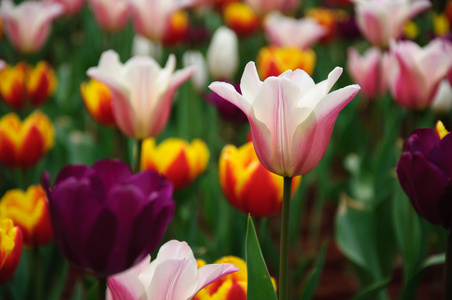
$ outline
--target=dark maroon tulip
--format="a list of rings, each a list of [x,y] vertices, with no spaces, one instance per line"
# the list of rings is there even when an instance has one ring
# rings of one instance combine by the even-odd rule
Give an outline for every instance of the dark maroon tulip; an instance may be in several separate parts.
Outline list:
[[[433,129],[425,128],[421,128],[413,131],[405,143],[403,148],[403,152],[398,162],[397,171],[399,181],[417,213],[431,223],[450,229],[452,224],[452,161],[449,156],[452,152],[452,134],[448,134],[441,140]]]
[[[158,246],[174,213],[175,205],[172,199],[173,187],[171,183],[163,177],[152,171],[146,171],[133,175],[131,171],[127,165],[117,160],[100,160],[91,167],[83,165],[69,165],[62,169],[56,178],[54,187],[50,188],[48,172],[43,175],[42,184],[47,193],[55,241],[63,255],[73,264],[99,276],[109,276],[122,271],[138,263]]]

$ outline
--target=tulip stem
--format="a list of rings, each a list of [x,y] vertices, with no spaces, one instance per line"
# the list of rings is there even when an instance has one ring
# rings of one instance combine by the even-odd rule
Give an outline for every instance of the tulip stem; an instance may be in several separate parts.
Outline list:
[[[98,277],[98,300],[105,300],[106,298],[107,280],[107,278],[105,277]]]
[[[446,256],[446,260],[444,270],[444,299],[452,299],[452,244],[451,229],[447,229],[447,235]]]
[[[289,239],[288,241],[289,225],[290,205],[292,177],[288,177],[284,176],[283,202],[281,228],[280,257],[280,262],[279,285],[279,300],[288,300],[288,248]]]
[[[136,144],[136,148],[134,160],[134,164],[133,171],[134,173],[138,173],[140,171],[140,167],[142,147],[143,140],[142,139],[138,139]]]
[[[34,271],[33,269],[34,275],[34,286],[35,292],[34,290],[35,300],[39,300],[43,299],[42,288],[42,281],[43,271],[41,267],[41,263],[40,256],[39,247],[35,246],[37,247],[33,247],[32,252],[33,263]]]

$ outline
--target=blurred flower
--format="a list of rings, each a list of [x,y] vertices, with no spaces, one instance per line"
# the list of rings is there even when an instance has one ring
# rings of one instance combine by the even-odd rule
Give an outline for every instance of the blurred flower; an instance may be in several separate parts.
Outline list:
[[[21,256],[23,243],[22,240],[22,233],[18,226],[14,226],[12,219],[0,219],[0,284],[2,284],[8,280],[12,277],[18,265]]]
[[[7,66],[2,70],[0,72],[0,96],[7,105],[18,110],[25,108],[28,102],[33,106],[36,107],[43,105],[47,99],[55,93],[57,86],[57,79],[54,71],[47,62],[41,61],[34,67],[29,66],[22,62],[13,67],[11,66]]]
[[[109,126],[114,126],[116,123],[113,115],[112,104],[112,97],[108,88],[105,84],[93,79],[88,82],[81,83],[80,90],[83,102],[88,112],[94,120],[104,125]]]
[[[389,55],[389,61],[386,78],[393,97],[400,106],[410,109],[423,109],[429,106],[432,102],[438,86],[440,82],[446,75],[452,64],[452,45],[445,41],[437,39],[422,48],[414,42],[406,41],[395,42],[391,44]]]
[[[449,230],[452,226],[452,219],[450,213],[452,209],[450,200],[452,196],[452,185],[450,179],[452,176],[452,168],[450,162],[450,149],[452,149],[452,135],[446,133],[443,124],[438,122],[437,127],[441,137],[433,130],[429,128],[420,128],[413,131],[405,142],[402,154],[397,165],[397,172],[399,181],[403,189],[409,198],[414,208],[419,215],[431,223],[436,225],[440,225]]]
[[[125,26],[129,16],[129,0],[88,0],[96,20],[100,27],[107,31],[113,32],[121,29]]]
[[[283,178],[266,170],[259,161],[255,153],[252,141],[238,148],[232,145],[228,145],[224,147],[221,153],[219,163],[219,174],[220,182],[223,192],[230,204],[240,211],[258,217],[265,217],[273,215],[281,211],[282,207],[283,189]],[[301,181],[301,177],[295,177],[292,184],[292,194],[296,191]]]
[[[418,27],[415,22],[411,21],[407,21],[403,28],[403,38],[409,39],[410,40],[414,40],[419,35],[419,31]]]
[[[162,38],[162,43],[166,46],[173,46],[186,41],[188,37],[189,29],[190,22],[188,13],[183,10],[178,10],[171,14],[171,15]]]
[[[51,22],[63,13],[63,6],[57,3],[49,1],[25,1],[15,7],[15,5],[12,0],[2,0],[0,3],[0,15],[5,26],[5,30],[8,37],[13,46],[21,52],[26,53],[33,53],[41,49],[46,41],[49,34]]]
[[[238,39],[235,32],[223,26],[216,30],[213,36],[207,52],[207,63],[210,74],[216,79],[227,79],[232,80],[237,70],[239,61],[238,44]]]
[[[322,7],[310,8],[306,13],[306,17],[315,19],[317,23],[323,26],[327,31],[320,40],[320,41],[324,42],[328,42],[334,39],[338,33],[338,24],[348,18],[347,14],[344,10],[336,9],[335,10]]]
[[[433,16],[433,32],[434,32],[436,36],[443,36],[447,35],[450,31],[450,27],[449,22],[445,14],[438,14],[434,13]]]
[[[336,25],[337,33],[340,37],[341,39],[345,40],[349,40],[360,39],[361,35],[360,30],[359,30],[354,16],[352,15],[345,14],[341,15],[341,17],[337,20]]]
[[[0,42],[3,36],[3,23],[1,19],[0,17]]]
[[[297,48],[290,47],[284,48],[280,48],[272,46],[260,48],[257,59],[257,66],[260,78],[263,79],[273,76],[278,76],[288,70],[302,69],[310,75],[312,75],[316,60],[315,52],[311,49],[305,50],[301,50]]]
[[[232,2],[226,6],[223,12],[223,17],[225,22],[227,26],[233,30],[237,35],[242,36],[248,36],[254,33],[258,29],[259,25],[259,18],[254,12],[247,4],[240,2]]]
[[[355,4],[355,9],[358,27],[360,28],[361,32],[369,42],[377,46],[385,48],[389,46],[390,40],[399,38],[405,23],[416,15],[430,7],[431,5],[430,1],[426,0],[352,0]]]
[[[200,92],[204,90],[206,86],[207,78],[207,64],[205,59],[203,55],[200,51],[194,50],[188,50],[184,52],[182,60],[184,67],[194,66],[195,70],[191,80],[196,91]]]
[[[209,103],[213,105],[218,111],[221,117],[222,117],[226,120],[238,123],[246,122],[247,118],[245,114],[236,106],[214,92],[210,92],[205,95],[205,100]],[[241,93],[240,89],[240,85],[237,83],[232,83],[233,87],[235,88],[238,93]]]
[[[0,73],[6,66],[6,62],[0,59]]]
[[[140,35],[136,34],[134,37],[132,45],[132,55],[135,56],[148,56],[152,57],[157,60],[159,60],[161,56],[162,48],[161,44],[158,42],[151,41],[148,39]]]
[[[202,140],[198,139],[193,140],[190,144],[185,140],[178,138],[168,138],[163,141],[157,146],[154,139],[147,139],[143,141],[141,156],[141,170],[152,170],[162,174],[173,183],[175,189],[180,189],[188,186],[206,169],[210,154],[207,146]]]
[[[8,190],[1,199],[0,202],[0,218],[9,218],[13,220],[14,224],[20,228],[23,235],[23,242],[25,247],[33,247],[46,245],[53,240],[53,234],[49,215],[47,198],[45,192],[40,185],[33,185],[28,188],[26,192],[19,189]]]
[[[91,167],[80,165],[68,165],[60,171],[55,181],[54,187],[50,186],[48,172],[42,176],[42,184],[49,200],[50,215],[56,244],[65,257],[72,263],[77,266],[100,276],[109,276],[125,270],[140,262],[149,253],[155,249],[161,240],[168,224],[172,218],[175,206],[172,200],[173,187],[171,183],[163,177],[152,171],[146,171],[133,175],[131,171],[127,165],[117,160],[100,160]]]
[[[123,299],[162,300],[166,299],[189,300],[200,290],[206,286],[225,276],[234,272],[238,271],[238,268],[229,263],[215,264],[206,265],[198,269],[196,260],[190,247],[184,242],[180,242],[175,240],[171,240],[163,245],[160,249],[155,260],[149,262],[149,256],[135,267],[125,272],[108,278],[107,282],[108,288],[107,295],[107,299],[116,300]]]
[[[297,0],[245,0],[245,3],[251,7],[254,11],[260,15],[264,15],[271,12],[271,11],[290,12],[294,11],[299,5],[301,1]]]
[[[79,12],[86,1],[87,0],[53,0],[54,2],[62,4],[64,7],[64,14],[69,15],[73,15]]]
[[[53,147],[55,137],[52,123],[46,115],[39,111],[35,111],[22,122],[15,113],[9,113],[0,118],[0,161],[5,165],[9,167],[26,168],[33,166],[45,153]]]
[[[311,47],[328,32],[327,28],[319,24],[315,19],[311,18],[296,19],[284,16],[279,13],[271,13],[265,18],[264,26],[267,37],[272,45],[279,47],[293,47],[301,50],[305,50]]]
[[[302,70],[288,71],[277,77],[270,77],[260,82],[254,62],[249,62],[245,68],[241,81],[241,94],[237,93],[233,86],[227,83],[217,82],[212,83],[209,88],[241,109],[247,116],[250,123],[254,147],[259,160],[266,169],[278,175],[292,177],[309,173],[320,161],[326,150],[337,115],[353,98],[361,88],[357,85],[351,85],[328,94],[330,90],[341,74],[343,69],[337,67],[331,72],[326,80],[316,84],[308,74]]]
[[[149,57],[139,56],[132,57],[124,65],[120,62],[118,54],[112,50],[102,53],[98,67],[92,67],[86,72],[89,76],[107,85],[113,97],[113,112],[117,125],[125,135],[135,139],[143,139],[149,137],[155,137],[162,131],[166,124],[170,113],[173,95],[177,88],[193,74],[194,68],[187,68],[174,72],[176,63],[174,55],[170,55],[166,65],[163,70],[155,60]]]
[[[452,89],[451,84],[447,81],[449,80],[443,79],[445,80],[442,80],[438,88],[431,106],[432,111],[436,113],[443,113],[445,114],[451,111],[452,105]]]

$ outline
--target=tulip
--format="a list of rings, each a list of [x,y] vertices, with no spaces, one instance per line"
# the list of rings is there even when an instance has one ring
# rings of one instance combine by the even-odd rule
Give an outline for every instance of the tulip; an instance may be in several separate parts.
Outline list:
[[[296,19],[284,16],[279,13],[271,13],[266,18],[264,24],[265,33],[271,44],[278,47],[293,47],[302,50],[306,50],[310,48],[328,32],[327,28],[319,24],[315,19],[311,18]]]
[[[82,83],[80,87],[80,91],[82,96],[82,99],[87,110],[93,119],[102,124],[108,126],[114,126],[116,123],[113,115],[112,104],[112,97],[110,92],[107,86],[100,82],[95,80],[91,80],[88,82]]]
[[[26,192],[19,189],[10,190],[6,192],[0,201],[0,217],[5,218],[10,218],[21,230],[23,237],[24,246],[29,247],[33,247],[46,245],[53,240],[52,228],[50,222],[47,198],[45,192],[40,185],[33,185],[28,188]]]
[[[162,46],[159,42],[155,42],[148,39],[138,34],[134,36],[134,37],[132,45],[132,55],[135,56],[148,56],[152,57],[157,60],[159,60],[161,56],[162,48]]]
[[[443,80],[442,80],[438,88],[438,89],[431,106],[432,111],[436,113],[442,113],[444,114],[449,113],[452,107],[452,87],[450,83],[445,79]]]
[[[244,213],[259,217],[264,217],[273,215],[280,212],[282,208],[283,192],[283,178],[266,170],[259,161],[255,153],[252,141],[238,148],[232,145],[228,145],[224,147],[221,153],[219,163],[219,177],[222,190],[230,204],[235,208]],[[292,182],[292,194],[296,191],[301,181],[301,177],[296,177]]]
[[[162,174],[173,183],[175,189],[180,189],[188,186],[206,169],[210,154],[206,144],[202,140],[196,139],[189,143],[182,139],[176,138],[168,138],[162,142],[157,146],[154,139],[147,139],[143,141],[141,156],[141,170],[152,170]]]
[[[12,277],[19,263],[22,251],[22,233],[19,227],[13,225],[12,219],[0,219],[0,284],[2,284],[8,280]]]
[[[187,12],[183,10],[178,10],[171,14],[164,33],[162,39],[162,43],[166,46],[174,46],[178,44],[187,40],[190,22],[189,24],[189,16]]]
[[[55,181],[54,187],[50,187],[48,172],[43,175],[42,184],[49,200],[50,215],[56,244],[65,257],[74,265],[100,276],[109,276],[123,271],[138,263],[159,244],[173,215],[175,206],[171,198],[173,190],[171,183],[155,172],[147,171],[134,175],[126,164],[116,160],[102,160],[97,162],[91,167],[80,165],[73,165],[67,166],[60,171]]]
[[[264,15],[270,12],[274,11],[287,12],[294,11],[298,6],[300,2],[299,0],[245,0],[245,3],[251,7],[254,11],[260,15]]]
[[[107,85],[113,97],[113,112],[117,125],[125,135],[135,139],[141,140],[148,137],[155,137],[162,131],[166,124],[170,113],[173,95],[177,88],[193,74],[194,69],[188,68],[175,72],[175,56],[171,54],[166,65],[162,70],[155,60],[149,57],[137,56],[131,58],[123,65],[119,60],[119,55],[111,49],[102,54],[98,67],[91,68],[86,72],[90,77],[99,81]]]
[[[46,41],[49,34],[51,22],[63,13],[63,6],[58,3],[56,3],[49,1],[25,1],[17,6],[15,6],[12,0],[2,0],[0,4],[0,15],[5,26],[5,30],[13,46],[20,51],[24,53],[33,53],[40,50]]]
[[[291,177],[308,173],[319,163],[326,150],[336,118],[340,111],[349,103],[361,88],[357,85],[351,85],[328,94],[330,90],[343,71],[338,67],[333,70],[325,81],[315,84],[311,77],[303,70],[287,71],[277,77],[269,77],[262,82],[259,78],[254,62],[249,62],[245,68],[240,85],[242,94],[237,93],[231,84],[215,82],[208,87],[213,91],[235,105],[243,111],[250,122],[253,142],[256,153],[263,166],[269,171],[282,176]]]
[[[210,92],[205,95],[205,100],[216,108],[222,118],[228,121],[238,123],[242,123],[247,121],[247,117],[239,108],[223,98],[214,92]],[[236,91],[240,93],[240,87],[238,83],[234,83],[233,85]]]
[[[55,137],[53,126],[51,122],[46,115],[39,111],[35,111],[22,122],[17,115],[13,113],[9,113],[0,118],[0,161],[5,165],[10,167],[27,168],[32,166],[48,151],[53,147]]]
[[[414,109],[423,109],[429,106],[432,102],[439,84],[446,75],[449,69],[452,65],[452,47],[444,41],[437,39],[430,42],[429,44],[422,48],[415,43],[410,41],[402,41],[391,44],[389,59],[390,63],[386,76],[391,93],[397,103],[405,108]]]
[[[232,80],[237,70],[239,61],[238,44],[238,39],[236,34],[231,30],[223,26],[216,30],[213,36],[207,52],[207,63],[209,72],[214,78],[219,79],[219,78]]]
[[[272,46],[261,48],[258,54],[257,61],[257,66],[260,78],[263,79],[273,76],[278,76],[288,70],[302,69],[310,75],[312,75],[316,60],[315,52],[311,49],[303,51],[297,48],[279,48]]]
[[[193,49],[192,51],[188,51],[184,52],[182,60],[184,67],[194,66],[195,70],[193,75],[191,79],[194,87],[196,91],[200,92],[204,90],[206,86],[207,76],[207,64],[205,59],[202,53]]]
[[[64,14],[67,15],[73,15],[79,12],[86,1],[87,0],[53,0],[53,1],[61,4],[64,8]]]
[[[223,17],[227,26],[236,32],[240,36],[248,36],[254,33],[258,29],[259,25],[259,18],[249,6],[244,3],[238,2],[232,2],[226,6],[223,13]]]
[[[118,31],[125,26],[129,16],[129,0],[89,0],[89,3],[94,14],[96,20],[100,27],[107,31],[113,32]]]
[[[198,269],[196,260],[190,247],[184,242],[180,242],[175,240],[171,240],[162,246],[159,251],[155,260],[149,262],[149,258],[147,258],[134,268],[123,273],[108,278],[107,283],[109,289],[107,299],[116,300],[122,299],[161,300],[190,300],[200,290],[211,283],[231,273],[238,271],[238,268],[229,263],[215,264],[206,265]]]
[[[355,6],[356,18],[358,26],[365,38],[374,45],[384,48],[388,47],[390,40],[399,38],[402,33],[403,28],[407,21],[431,6],[430,0],[400,0],[396,1],[392,0],[353,0]]]
[[[306,16],[313,19],[327,30],[323,37],[319,40],[322,42],[328,42],[334,39],[338,34],[339,26],[343,20],[347,19],[347,14],[345,11],[337,9],[330,9],[323,7],[318,7],[310,9],[306,12]]]

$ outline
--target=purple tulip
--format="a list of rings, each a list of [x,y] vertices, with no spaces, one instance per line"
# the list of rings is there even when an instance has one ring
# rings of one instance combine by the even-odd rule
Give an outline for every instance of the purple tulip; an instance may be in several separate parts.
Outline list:
[[[175,205],[172,199],[173,187],[171,183],[163,177],[152,171],[146,171],[133,175],[131,171],[127,165],[117,160],[100,160],[91,167],[83,165],[69,165],[62,169],[56,178],[54,187],[50,188],[48,172],[43,175],[42,183],[48,197],[52,224],[54,231],[55,240],[60,250],[67,259],[75,265],[99,276],[109,276],[125,270],[140,262],[147,255],[157,247],[174,213]]]
[[[441,139],[434,130],[427,128],[421,128],[413,131],[405,143],[403,148],[403,152],[398,162],[397,169],[398,178],[403,189],[408,196],[414,208],[419,215],[431,223],[442,226],[449,230],[452,226],[452,201],[452,183],[450,179],[452,176],[452,162],[450,159],[450,153],[452,153],[452,134],[448,134]]]

